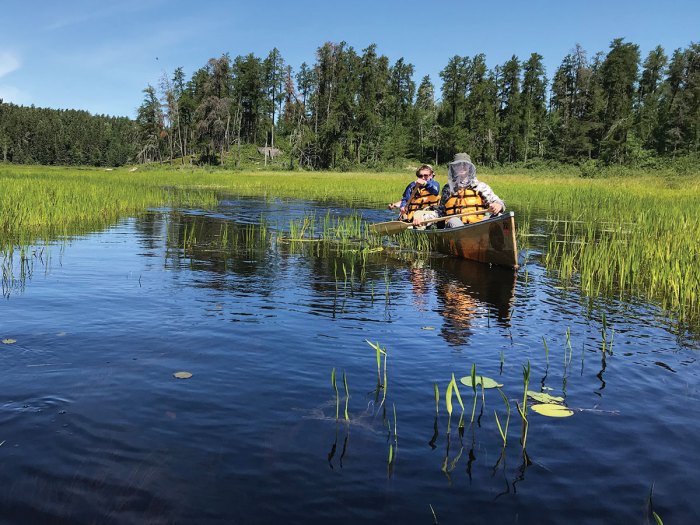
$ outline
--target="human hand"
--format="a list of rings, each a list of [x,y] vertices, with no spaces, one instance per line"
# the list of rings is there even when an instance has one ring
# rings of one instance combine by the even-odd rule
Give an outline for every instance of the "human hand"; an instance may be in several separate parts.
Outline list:
[[[421,178],[416,178],[415,183],[420,186],[423,186],[428,183],[427,182],[425,179]]]
[[[494,202],[488,207],[489,211],[492,215],[496,215],[500,213],[503,209],[503,207],[500,203],[496,202]]]

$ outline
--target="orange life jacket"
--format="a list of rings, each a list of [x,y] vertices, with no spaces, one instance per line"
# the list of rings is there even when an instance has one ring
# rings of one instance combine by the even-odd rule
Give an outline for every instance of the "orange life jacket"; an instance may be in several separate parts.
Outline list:
[[[440,195],[434,195],[429,192],[427,188],[420,188],[409,201],[406,206],[406,220],[411,221],[416,210],[417,211],[432,206],[437,205],[440,199]]]
[[[484,202],[480,194],[473,190],[469,189],[462,189],[450,196],[445,204],[445,216],[453,215],[468,212],[487,209],[488,207]],[[486,218],[482,215],[460,217],[463,223],[472,223],[480,221]]]

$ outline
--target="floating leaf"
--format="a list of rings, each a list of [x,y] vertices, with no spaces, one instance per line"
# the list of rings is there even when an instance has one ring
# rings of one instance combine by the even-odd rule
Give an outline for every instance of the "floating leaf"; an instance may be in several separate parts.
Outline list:
[[[9,339],[3,339],[2,342],[4,344],[12,344],[16,343],[16,341],[15,339],[11,339],[7,338]]]
[[[549,394],[545,393],[536,392],[528,390],[527,395],[531,398],[541,403],[564,403],[564,397],[553,396]]]
[[[573,411],[567,407],[557,404],[544,403],[542,404],[536,404],[529,407],[535,412],[548,417],[568,417],[573,415]]]
[[[498,383],[494,380],[490,378],[482,376],[476,376],[476,386],[483,385],[483,388],[487,389],[494,388],[499,388],[503,387],[503,384]],[[473,387],[472,378],[471,376],[465,376],[460,379],[460,382],[466,386]]]
[[[178,371],[173,374],[174,377],[180,379],[186,379],[191,378],[193,374],[189,372],[185,371]]]

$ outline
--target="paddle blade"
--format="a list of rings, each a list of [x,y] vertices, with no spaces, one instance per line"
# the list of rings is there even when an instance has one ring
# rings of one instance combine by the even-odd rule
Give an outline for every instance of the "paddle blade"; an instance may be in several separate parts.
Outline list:
[[[407,229],[411,226],[411,223],[399,221],[388,221],[390,222],[376,223],[369,225],[369,231],[376,234],[383,235],[388,235],[397,234]]]

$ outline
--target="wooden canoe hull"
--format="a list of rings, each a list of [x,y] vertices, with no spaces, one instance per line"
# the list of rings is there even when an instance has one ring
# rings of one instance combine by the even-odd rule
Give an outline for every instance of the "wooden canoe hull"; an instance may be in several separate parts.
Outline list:
[[[515,224],[513,211],[497,216],[474,223],[455,228],[416,230],[407,230],[418,235],[424,235],[429,239],[431,248],[442,253],[476,261],[514,268],[518,268],[518,256],[515,237]]]

